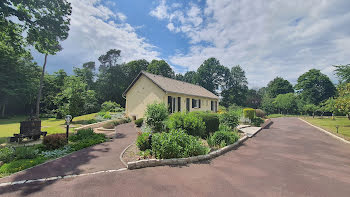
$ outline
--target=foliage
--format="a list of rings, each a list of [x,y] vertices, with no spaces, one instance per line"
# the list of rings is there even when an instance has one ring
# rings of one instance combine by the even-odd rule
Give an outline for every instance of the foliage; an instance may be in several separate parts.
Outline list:
[[[113,129],[117,126],[116,123],[118,122],[114,121],[110,121],[112,122],[108,122],[104,124],[103,125],[102,127],[106,129]]]
[[[210,150],[202,144],[202,142],[195,137],[187,134],[181,130],[172,130],[168,133],[165,132],[153,134],[152,139],[152,151],[156,158],[161,159],[178,158],[182,158],[200,155],[207,154]]]
[[[46,158],[56,158],[61,157],[71,152],[72,151],[70,146],[68,145],[64,146],[63,148],[59,149],[43,151],[40,154],[40,155]]]
[[[0,176],[7,175],[11,173],[14,173],[40,164],[45,162],[47,159],[43,157],[37,157],[33,159],[27,159],[15,160],[11,162],[7,163],[0,167]]]
[[[297,107],[296,98],[294,94],[292,93],[288,93],[286,94],[280,94],[275,98],[274,103],[276,107],[277,108],[281,111],[287,114],[293,112]]]
[[[146,121],[147,125],[151,127],[155,132],[161,132],[164,126],[163,122],[168,118],[168,110],[164,103],[153,103],[155,104],[151,104],[147,105],[147,108],[145,113]]]
[[[326,100],[331,97],[335,96],[336,90],[336,89],[331,81],[327,75],[321,73],[320,70],[314,69],[312,69],[300,76],[297,81],[295,88],[300,95],[301,99],[307,102],[308,103],[317,105],[323,101]]]
[[[106,112],[103,117],[105,119],[111,119],[112,118],[110,112]]]
[[[350,120],[350,83],[348,83],[344,85],[339,87],[339,97],[337,98],[335,102],[335,106],[337,109],[338,110],[346,114]]]
[[[123,111],[123,110],[120,105],[121,104],[117,104],[116,102],[109,101],[104,102],[101,106],[101,111],[104,112],[119,112]]]
[[[264,118],[266,114],[265,113],[264,111],[260,109],[256,109],[255,112],[255,114],[257,117]]]
[[[258,91],[253,89],[249,89],[246,96],[245,106],[248,107],[255,108],[259,108],[261,105],[263,95]]]
[[[199,113],[184,113],[179,112],[172,114],[169,118],[167,122],[167,127],[171,130],[182,130],[188,134],[194,136],[205,137],[205,132],[206,126],[205,128],[205,123],[202,118],[197,114]]]
[[[270,81],[268,85],[267,84],[266,92],[269,97],[274,98],[278,95],[281,94],[293,93],[294,92],[293,87],[290,83],[290,82],[280,77],[276,77],[274,80]]]
[[[336,74],[340,80],[340,82],[346,83],[350,83],[350,64],[346,64],[348,65],[340,65],[334,66],[335,68],[335,72]]]
[[[0,151],[0,161],[2,161],[6,163],[12,161],[15,157],[15,153],[14,155],[15,150],[11,147],[3,147],[5,148],[1,148]]]
[[[251,121],[255,116],[255,110],[251,108],[246,108],[244,109],[243,110],[243,114],[244,118],[249,118]]]
[[[106,138],[104,134],[100,133],[94,133],[92,129],[82,129],[77,132],[77,134],[73,135],[68,139],[72,142],[73,142],[70,146],[72,150],[73,151],[77,151],[82,149],[88,147],[105,142],[106,140]]]
[[[141,151],[137,154],[139,154],[141,159],[147,159],[151,158],[152,154],[151,150],[149,149],[148,149],[144,151]]]
[[[53,134],[45,136],[43,140],[43,144],[45,145],[47,149],[51,150],[60,148],[66,145],[67,143],[66,135],[64,134]]]
[[[221,100],[222,105],[223,105],[227,107],[232,104],[241,105],[241,106],[245,104],[247,96],[248,90],[248,83],[247,79],[245,75],[245,71],[238,65],[231,68],[230,74],[228,79],[228,83],[225,85],[229,87],[221,92],[221,94],[223,97],[222,102]]]
[[[205,124],[205,132],[204,137],[207,136],[209,136],[209,134],[214,132],[218,130],[220,122],[219,118],[219,114],[210,112],[189,112],[195,114],[202,119]]]
[[[220,125],[225,125],[229,127],[233,130],[238,124],[239,118],[240,118],[237,112],[232,110],[230,111],[229,111],[219,115],[220,121]]]
[[[212,147],[220,147],[232,144],[236,142],[239,138],[239,134],[237,132],[227,131],[222,131],[220,130],[211,135],[207,140],[209,146]]]
[[[305,106],[304,104],[303,110],[304,112],[310,115],[315,115],[315,113],[318,109],[318,108],[316,105],[312,104],[306,104]]]
[[[137,127],[141,127],[143,123],[144,119],[142,118],[135,120],[135,123]]]
[[[260,127],[261,125],[262,123],[263,125],[264,121],[262,118],[258,117],[254,117],[251,121],[251,124],[257,127]]]
[[[163,60],[152,60],[150,64],[148,65],[147,70],[149,72],[153,74],[165,76],[163,77],[174,78],[175,78],[175,74],[171,67],[170,67],[168,63]]]
[[[22,159],[33,159],[37,157],[39,153],[39,149],[38,151],[35,147],[28,147],[25,146],[21,147],[16,147],[15,149],[15,153],[14,153],[17,160]]]
[[[264,111],[268,114],[276,113],[277,111],[276,107],[274,103],[275,99],[270,97],[266,95],[265,95],[262,100],[261,107]]]
[[[81,129],[76,132],[76,134],[72,135],[69,136],[69,141],[76,142],[80,140],[82,140],[88,138],[89,138],[95,134],[92,128],[89,128],[85,129]]]
[[[151,144],[152,146],[150,139],[151,132],[141,132],[143,133],[139,133],[136,141],[136,144],[141,151],[145,151],[147,149],[151,149]]]
[[[205,60],[201,66],[197,69],[197,77],[199,85],[203,87],[213,93],[216,93],[220,86],[222,89],[226,83],[228,83],[229,78],[230,74],[230,70],[226,67],[220,64],[219,60],[218,60],[214,58],[210,58],[206,60]]]

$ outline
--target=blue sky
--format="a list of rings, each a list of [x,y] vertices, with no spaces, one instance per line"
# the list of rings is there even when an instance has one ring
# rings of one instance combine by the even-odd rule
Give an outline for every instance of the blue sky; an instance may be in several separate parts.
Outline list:
[[[298,76],[312,68],[319,69],[336,81],[333,72],[333,65],[350,63],[350,1],[346,0],[321,1],[305,0],[285,1],[273,0],[269,1],[257,0],[253,2],[248,0],[195,0],[189,1],[153,0],[69,0],[72,4],[73,10],[69,38],[62,42],[63,50],[56,55],[49,57],[47,70],[51,73],[62,68],[71,74],[74,66],[79,66],[88,61],[96,61],[100,55],[113,48],[120,49],[122,53],[122,61],[128,61],[136,59],[164,59],[171,65],[176,72],[182,73],[188,70],[196,70],[204,60],[210,57],[216,57],[224,66],[231,67],[240,64],[246,72],[250,87],[263,87],[276,76],[281,76],[295,83]],[[43,56],[34,52],[33,56],[41,66]]]

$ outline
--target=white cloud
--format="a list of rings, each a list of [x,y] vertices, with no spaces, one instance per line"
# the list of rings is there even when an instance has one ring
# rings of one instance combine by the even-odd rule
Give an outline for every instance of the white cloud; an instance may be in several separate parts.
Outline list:
[[[175,28],[173,24],[174,23],[169,23],[167,26],[167,28],[171,31],[173,31]]]
[[[141,37],[135,32],[135,28],[129,24],[124,22],[126,20],[126,16],[121,13],[114,13],[109,8],[99,4],[99,0],[91,0],[87,1],[83,0],[70,0],[72,7],[72,12],[70,30],[68,39],[62,42],[63,50],[55,56],[50,56],[48,60],[48,71],[56,71],[60,68],[64,67],[66,71],[71,71],[73,66],[78,66],[87,61],[97,61],[98,57],[106,52],[110,49],[121,49],[122,61],[128,61],[143,58],[147,60],[158,59],[160,54],[156,51],[156,47],[148,43],[145,39]],[[42,56],[34,52],[34,56],[39,62],[41,65]],[[114,20],[119,18],[121,20]]]
[[[207,0],[204,8],[199,9],[199,5],[190,2],[189,7],[180,7],[171,10],[163,0],[161,6],[166,8],[166,15],[158,19],[167,20],[175,26],[169,30],[185,34],[189,39],[190,48],[188,53],[178,53],[168,58],[170,62],[176,65],[187,67],[191,70],[196,70],[204,60],[210,57],[216,57],[225,65],[230,67],[239,64],[245,69],[251,87],[265,85],[276,76],[281,76],[294,83],[299,75],[312,68],[316,68],[327,74],[334,79],[332,64],[346,64],[350,62],[350,1],[346,0],[323,1],[315,0],[306,1],[302,0],[290,1],[280,1],[276,0],[270,1],[258,0],[253,2],[246,0],[237,1],[225,0]]]
[[[166,1],[165,0],[161,0],[160,4],[155,9],[150,12],[150,15],[158,18],[159,19],[164,19],[168,18],[168,14],[167,12],[168,8],[166,4]]]

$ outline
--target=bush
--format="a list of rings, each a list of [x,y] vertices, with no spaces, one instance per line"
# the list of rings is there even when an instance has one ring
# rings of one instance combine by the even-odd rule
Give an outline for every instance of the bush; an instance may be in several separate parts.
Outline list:
[[[110,112],[106,112],[103,117],[103,119],[111,119],[111,117]]]
[[[251,108],[246,108],[244,109],[243,110],[243,114],[244,118],[249,118],[251,121],[255,116],[255,110]]]
[[[212,147],[220,147],[232,144],[236,142],[239,138],[239,134],[237,132],[227,131],[217,131],[207,139],[208,145]]]
[[[5,148],[1,148],[0,151],[0,161],[2,161],[6,163],[10,162],[11,161],[15,158],[15,153],[14,155],[15,150],[11,147],[3,147]]]
[[[0,174],[8,174],[13,173],[29,168],[40,164],[46,161],[47,159],[43,157],[37,157],[33,159],[26,159],[16,160],[9,163],[5,163],[0,169]]]
[[[153,134],[152,139],[152,151],[156,158],[161,159],[178,158],[182,158],[200,155],[207,154],[210,150],[202,144],[202,142],[195,137],[187,134],[181,130],[173,130],[168,133],[165,132]]]
[[[50,150],[41,152],[41,154],[40,155],[46,158],[57,158],[65,155],[71,152],[71,147],[68,145],[64,146],[63,148],[54,150]]]
[[[145,113],[146,121],[147,125],[151,127],[155,132],[161,132],[164,127],[164,123],[163,123],[168,117],[168,112],[167,108],[164,103],[160,103],[160,104],[155,103],[153,104],[148,105]]]
[[[231,128],[232,130],[238,125],[239,121],[239,115],[234,111],[229,111],[227,112],[222,114],[221,113],[219,117],[220,119],[220,124],[226,125],[227,126]]]
[[[266,114],[265,113],[264,111],[260,109],[256,109],[255,112],[255,114],[257,117],[264,118]]]
[[[135,120],[135,123],[137,127],[141,127],[143,123],[144,119],[142,118]]]
[[[167,122],[167,125],[170,130],[176,130],[180,129],[186,132],[187,134],[195,136],[204,137],[205,135],[205,128],[206,130],[205,124],[203,120],[199,115],[198,117],[198,113],[184,113],[179,112],[172,114]]]
[[[95,133],[94,134],[93,129],[89,128],[90,129],[82,129],[77,132],[77,134],[70,136],[69,140],[74,143],[70,145],[72,150],[75,151],[100,143],[105,142],[106,139],[104,134],[99,133]]]
[[[114,129],[116,127],[116,123],[118,122],[115,121],[111,121],[113,122],[108,122],[103,125],[102,127],[106,129]]]
[[[121,104],[119,104],[115,102],[109,101],[107,101],[102,104],[101,105],[101,111],[104,112],[119,112],[123,111],[123,110],[120,105]]]
[[[37,157],[39,153],[39,150],[34,148],[35,147],[28,147],[22,146],[24,147],[19,147],[15,148],[15,156],[17,160],[22,159],[33,159]]]
[[[48,135],[44,137],[43,142],[43,143],[47,149],[51,150],[60,148],[67,144],[66,135],[67,134],[51,134],[53,135]]]
[[[263,125],[264,121],[263,119],[259,117],[256,117],[251,120],[251,124],[255,126],[260,127],[262,123]]]
[[[196,114],[200,117],[201,117],[205,124],[205,137],[209,136],[209,134],[214,132],[218,130],[219,128],[220,121],[219,120],[219,115],[217,113],[205,112],[190,112]]]
[[[136,144],[141,151],[144,151],[148,149],[151,149],[151,143],[149,139],[149,137],[151,133],[152,132],[142,132],[144,133],[139,133],[138,138],[137,136]]]

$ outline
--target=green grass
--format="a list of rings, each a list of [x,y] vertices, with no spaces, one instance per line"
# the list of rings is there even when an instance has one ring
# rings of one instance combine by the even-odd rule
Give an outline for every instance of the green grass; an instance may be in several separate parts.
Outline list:
[[[38,158],[30,159],[25,159],[17,160],[7,163],[3,164],[0,168],[0,177],[4,177],[16,172],[32,167],[40,164],[43,163],[48,160],[48,158],[40,157],[36,157]]]
[[[307,121],[316,126],[318,126],[339,136],[345,139],[350,141],[350,120],[346,117],[336,117],[334,121],[330,118],[324,117],[325,118],[314,117],[316,118],[308,117],[303,117],[303,119]],[[337,133],[336,125],[339,125],[338,132],[340,133]]]
[[[20,129],[20,121],[22,121],[26,119],[26,117],[24,116],[18,116],[8,119],[0,119],[0,145],[2,141],[6,141],[6,138],[3,137],[8,137],[13,136],[14,133],[19,133]],[[43,118],[42,121],[42,131],[47,131],[49,135],[50,134],[57,133],[64,133],[65,131],[65,120],[63,119],[47,118]],[[95,117],[96,113],[92,113],[94,114],[89,114],[77,117],[73,119],[75,121],[92,119]],[[79,124],[73,126],[77,127],[82,126]]]
[[[271,114],[266,117],[271,118],[287,117],[296,117],[299,115],[290,115],[276,114]]]

